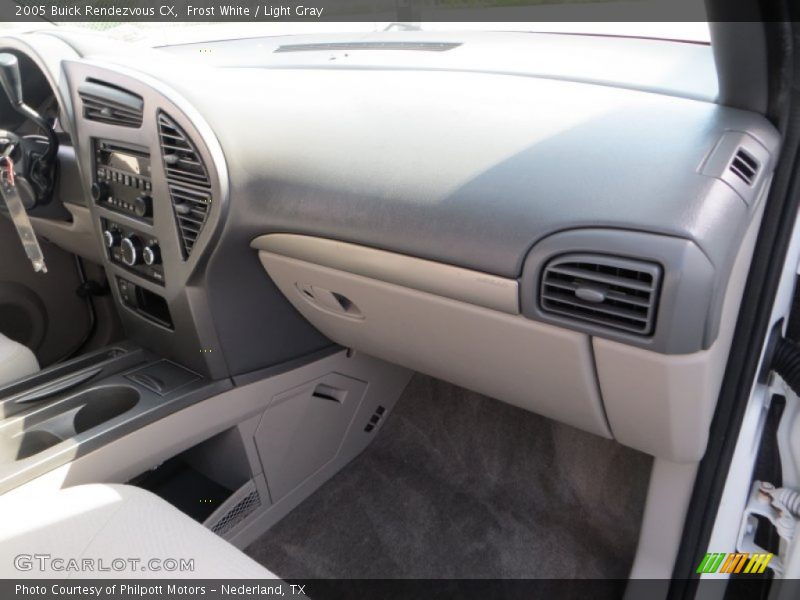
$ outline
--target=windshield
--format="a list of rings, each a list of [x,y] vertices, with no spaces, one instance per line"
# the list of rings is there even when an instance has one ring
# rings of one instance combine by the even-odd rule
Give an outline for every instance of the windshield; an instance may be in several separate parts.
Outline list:
[[[273,14],[269,12],[285,7],[265,3],[256,7],[262,12],[245,20],[220,22],[220,5],[204,13],[192,12],[192,4],[180,3],[176,19],[166,22],[128,20],[124,22],[102,19],[80,21],[80,16],[68,22],[43,17],[36,21],[0,23],[0,31],[40,29],[50,27],[91,31],[113,39],[155,46],[270,36],[321,34],[351,34],[355,36],[386,31],[417,31],[440,32],[474,31],[562,33],[647,38],[709,44],[709,31],[702,0],[671,0],[670,6],[680,5],[683,22],[660,22],[618,21],[614,18],[635,18],[636,14],[658,16],[659,0],[595,0],[591,1],[553,0],[470,0],[480,8],[459,9],[467,0],[419,0],[423,7],[412,14],[418,21],[392,21],[388,19],[407,17],[398,7],[418,0],[351,0],[343,0],[312,20],[293,20],[293,15]],[[377,10],[381,2],[388,2],[390,10]],[[353,20],[345,22],[338,21],[339,15]],[[491,16],[491,21],[476,21]],[[131,0],[131,5],[141,4],[136,0]],[[241,6],[253,3],[243,0]],[[373,21],[377,16],[386,19]]]
[[[698,43],[710,43],[708,24],[703,22],[467,22],[430,22],[408,23],[386,22],[328,22],[298,23],[278,22],[274,23],[182,22],[171,24],[167,27],[162,23],[146,22],[24,22],[0,24],[0,32],[24,31],[46,27],[58,27],[68,30],[82,30],[95,32],[121,41],[139,42],[152,46],[164,46],[198,42],[256,37],[331,33],[356,35],[386,31],[411,31],[416,30],[442,32],[469,31],[560,33],[631,37],[673,40]]]

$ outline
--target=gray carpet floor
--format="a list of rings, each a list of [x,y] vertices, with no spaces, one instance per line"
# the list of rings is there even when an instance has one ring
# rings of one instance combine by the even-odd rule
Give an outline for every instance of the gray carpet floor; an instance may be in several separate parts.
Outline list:
[[[585,578],[626,577],[633,560],[652,459],[623,446],[437,380],[416,374],[371,446],[363,453],[246,550],[249,555],[282,578]]]

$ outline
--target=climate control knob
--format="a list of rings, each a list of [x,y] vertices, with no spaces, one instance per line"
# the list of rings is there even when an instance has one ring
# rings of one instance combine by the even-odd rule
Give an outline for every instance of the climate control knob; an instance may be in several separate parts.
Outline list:
[[[149,266],[152,266],[161,263],[161,255],[159,246],[157,243],[153,243],[144,247],[142,252],[144,263]]]
[[[106,247],[110,249],[115,247],[120,244],[121,237],[120,232],[114,229],[107,229],[103,232],[103,236],[104,242]]]
[[[142,261],[142,241],[135,235],[131,235],[122,239],[120,244],[121,252],[121,257],[124,264],[131,267],[141,263]]]

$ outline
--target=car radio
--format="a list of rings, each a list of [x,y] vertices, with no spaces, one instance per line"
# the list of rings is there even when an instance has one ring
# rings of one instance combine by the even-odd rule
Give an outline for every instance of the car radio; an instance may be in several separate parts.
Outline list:
[[[91,188],[92,197],[97,204],[142,220],[152,221],[152,188],[150,155],[147,149],[117,142],[94,139],[95,175]]]

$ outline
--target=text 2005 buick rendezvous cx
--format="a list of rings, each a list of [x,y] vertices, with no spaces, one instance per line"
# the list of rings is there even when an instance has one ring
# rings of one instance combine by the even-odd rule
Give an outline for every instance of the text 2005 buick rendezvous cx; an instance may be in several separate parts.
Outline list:
[[[749,583],[748,593],[785,592],[782,580],[800,575],[800,413],[795,284],[800,245],[797,229],[800,30],[788,20],[704,24],[705,41],[631,35],[558,34],[399,25],[379,31],[247,37],[148,48],[64,26],[0,37],[3,217],[0,223],[0,572],[5,578],[280,578],[285,594],[299,593],[286,582],[320,579],[632,579],[662,579],[661,596],[694,597],[698,579]],[[597,595],[625,590],[597,584]]]

